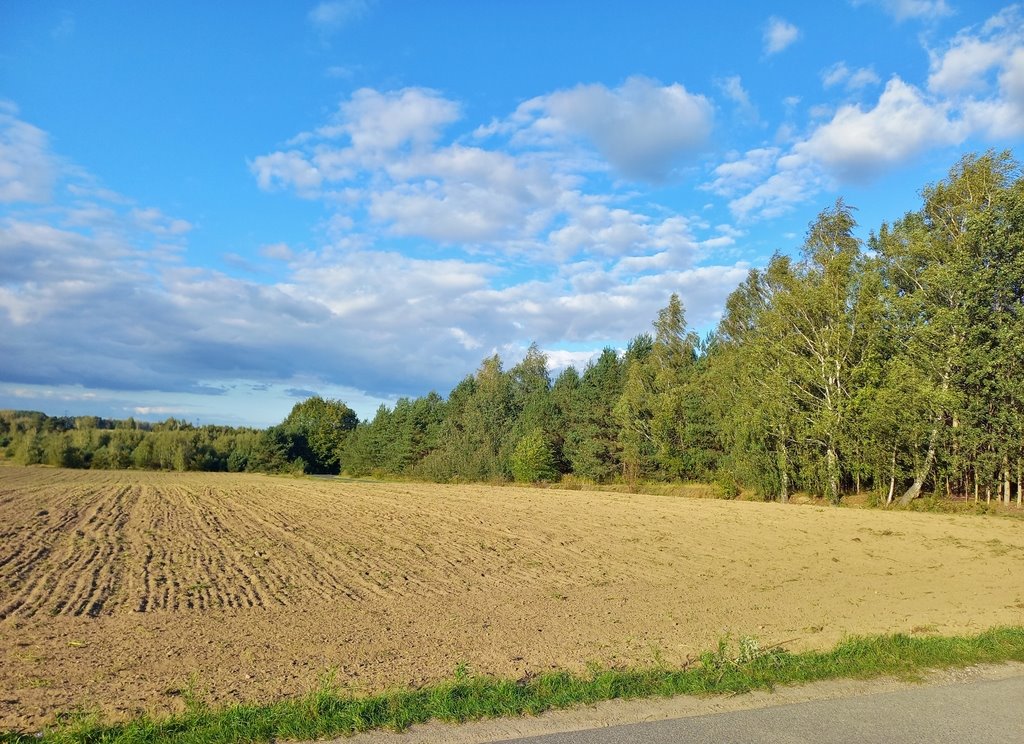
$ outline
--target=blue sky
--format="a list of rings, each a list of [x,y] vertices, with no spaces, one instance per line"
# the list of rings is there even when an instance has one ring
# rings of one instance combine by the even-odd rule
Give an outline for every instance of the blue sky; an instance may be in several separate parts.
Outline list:
[[[0,8],[0,407],[259,425],[278,422],[296,401],[313,392],[344,399],[365,418],[380,402],[449,389],[494,351],[512,365],[535,340],[559,369],[644,331],[673,291],[681,295],[692,327],[711,330],[729,291],[775,251],[795,253],[815,215],[841,195],[856,208],[863,233],[918,206],[920,187],[940,179],[964,152],[1020,147],[1024,135],[1024,8],[1002,3],[959,0],[850,0],[760,3],[403,2],[362,0],[312,3],[15,2]]]

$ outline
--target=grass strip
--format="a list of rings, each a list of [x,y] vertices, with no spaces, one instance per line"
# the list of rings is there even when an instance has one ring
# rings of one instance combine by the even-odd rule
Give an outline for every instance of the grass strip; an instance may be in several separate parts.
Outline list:
[[[618,698],[737,693],[836,678],[868,678],[886,675],[913,676],[928,669],[1008,661],[1024,661],[1024,627],[1003,627],[966,637],[913,637],[903,634],[849,638],[830,651],[791,653],[779,647],[761,649],[755,640],[745,637],[735,644],[725,640],[687,668],[592,669],[587,676],[556,672],[516,681],[471,675],[461,666],[452,680],[434,686],[367,697],[350,697],[329,684],[302,698],[265,705],[235,705],[215,710],[194,702],[186,713],[160,718],[143,717],[113,725],[91,717],[66,720],[39,733],[0,732],[0,744],[24,744],[30,741],[51,744],[231,744],[282,739],[305,740],[342,736],[373,729],[402,730],[414,724],[435,720],[458,722],[488,718],[528,715]]]

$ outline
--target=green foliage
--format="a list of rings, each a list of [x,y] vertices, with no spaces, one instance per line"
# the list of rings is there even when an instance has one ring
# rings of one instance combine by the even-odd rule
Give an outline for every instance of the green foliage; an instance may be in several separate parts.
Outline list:
[[[735,499],[739,497],[741,493],[741,488],[736,478],[732,472],[726,469],[720,469],[715,475],[714,481],[719,497],[726,499]]]
[[[511,458],[511,471],[516,482],[533,483],[553,480],[557,474],[551,449],[544,432],[540,427],[535,427],[521,438],[514,449]]]
[[[569,471],[582,478],[606,483],[619,473],[621,449],[618,436],[618,426],[612,409],[622,393],[623,377],[623,363],[613,349],[605,348],[595,363],[589,364],[572,393],[566,396],[561,406],[564,424],[563,455]]]
[[[295,405],[279,427],[287,442],[288,451],[285,457],[290,463],[301,458],[304,471],[315,473],[339,473],[339,450],[347,435],[358,424],[358,416],[344,403],[337,400],[324,399],[319,396],[313,396]]]

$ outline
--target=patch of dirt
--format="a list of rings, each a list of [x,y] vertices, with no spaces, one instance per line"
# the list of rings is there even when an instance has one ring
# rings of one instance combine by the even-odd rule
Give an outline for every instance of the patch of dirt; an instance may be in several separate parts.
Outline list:
[[[848,634],[895,632],[967,633],[1002,624],[1024,624],[1024,532],[1015,520],[958,515],[835,509],[601,492],[276,478],[251,475],[82,471],[3,467],[0,476],[0,728],[36,729],[69,709],[98,710],[110,717],[181,710],[189,695],[217,704],[298,696],[317,686],[324,675],[359,693],[448,679],[463,662],[474,672],[515,678],[557,667],[582,672],[590,661],[610,665],[684,662],[727,634],[756,636],[764,646],[783,641],[790,649],[827,648]]]

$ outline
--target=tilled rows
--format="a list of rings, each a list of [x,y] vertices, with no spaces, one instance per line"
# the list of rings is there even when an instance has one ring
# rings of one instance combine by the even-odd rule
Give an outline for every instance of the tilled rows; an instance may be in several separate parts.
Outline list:
[[[92,616],[123,611],[200,611],[212,608],[255,608],[315,602],[358,602],[370,596],[395,595],[445,596],[453,591],[495,591],[541,580],[562,584],[599,581],[605,572],[600,542],[581,546],[579,536],[591,532],[586,509],[573,502],[553,522],[532,524],[530,498],[515,506],[491,503],[473,488],[445,494],[453,503],[446,505],[431,487],[296,480],[232,474],[118,473],[5,468],[0,473],[0,619],[38,614]],[[560,516],[576,528],[569,534]]]

